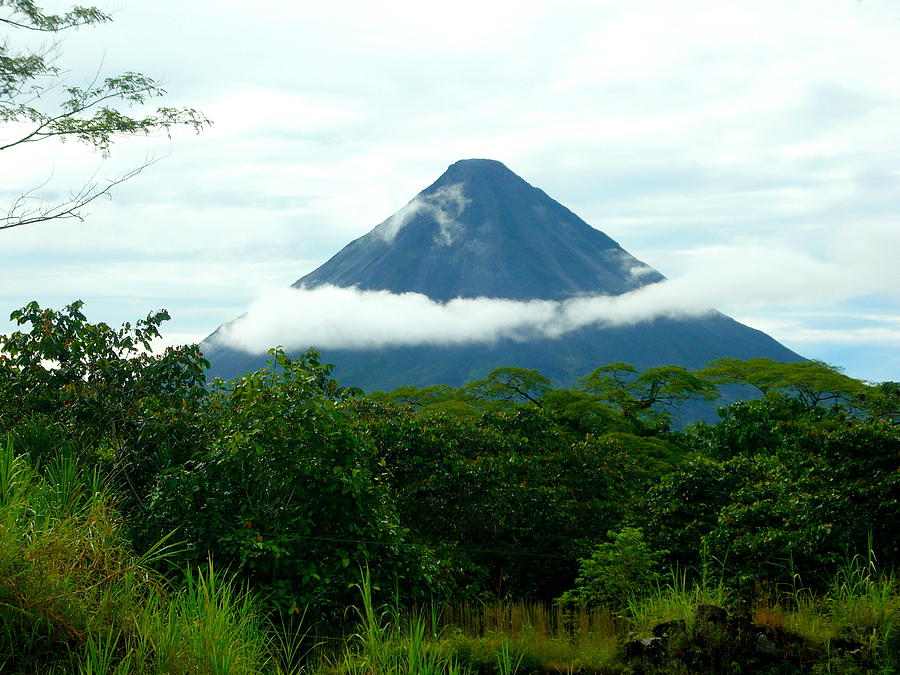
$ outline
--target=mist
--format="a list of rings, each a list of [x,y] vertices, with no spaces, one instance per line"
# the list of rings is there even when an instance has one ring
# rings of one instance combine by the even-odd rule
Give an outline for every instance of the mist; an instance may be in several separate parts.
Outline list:
[[[221,343],[252,353],[260,353],[277,344],[292,349],[309,347],[359,349],[430,344],[448,346],[510,339],[520,341],[544,337],[559,338],[572,331],[593,324],[610,326],[636,323],[657,317],[699,315],[711,310],[706,306],[684,303],[676,307],[667,302],[668,284],[657,284],[620,296],[595,296],[579,297],[559,302],[544,300],[520,301],[495,298],[458,298],[445,303],[437,302],[420,293],[395,293],[326,286],[309,289],[280,289],[269,291],[252,303],[245,315],[222,329],[217,336]]]
[[[584,327],[633,325],[662,317],[675,318],[697,317],[718,309],[731,313],[740,313],[775,304],[786,308],[861,296],[884,284],[884,270],[879,270],[874,256],[846,255],[842,268],[802,251],[755,246],[704,247],[689,252],[689,269],[681,275],[619,295],[578,296],[562,301],[541,300],[521,301],[498,298],[459,298],[443,303],[421,294],[324,286],[313,288],[276,288],[259,295],[242,317],[220,329],[216,341],[251,353],[261,353],[278,344],[288,349],[322,348],[365,349],[398,346],[492,343],[502,339],[523,341],[538,338],[563,338],[569,333]],[[645,269],[637,267],[632,273],[639,276]]]

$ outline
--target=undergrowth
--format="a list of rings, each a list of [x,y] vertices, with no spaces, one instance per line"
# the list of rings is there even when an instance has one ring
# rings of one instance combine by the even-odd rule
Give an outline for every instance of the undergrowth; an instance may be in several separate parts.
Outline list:
[[[10,440],[0,447],[0,673],[153,674],[203,673],[421,674],[696,672],[714,662],[715,672],[785,672],[799,662],[805,672],[900,672],[900,585],[895,574],[879,570],[873,556],[849,558],[824,593],[814,594],[799,583],[758,597],[741,626],[750,631],[752,659],[763,646],[768,662],[754,660],[751,671],[740,661],[747,653],[738,651],[727,623],[711,625],[705,615],[709,608],[732,609],[729,589],[721,582],[680,570],[615,607],[507,602],[485,605],[448,605],[421,610],[374,604],[369,570],[363,570],[357,607],[348,610],[349,636],[315,649],[303,614],[271,621],[261,614],[259,599],[209,565],[187,571],[178,585],[152,571],[151,563],[172,545],[168,536],[141,556],[131,551],[100,473],[82,460],[75,448],[62,448],[46,463],[16,453]],[[629,646],[665,633],[666,651],[654,657],[627,658]],[[716,651],[714,661],[696,650]]]
[[[0,673],[247,673],[277,670],[270,635],[264,630],[252,596],[236,588],[211,567],[187,572],[184,584],[175,589],[149,568],[149,561],[165,552],[168,536],[142,556],[135,555],[128,546],[98,471],[86,468],[70,447],[38,470],[28,458],[16,455],[10,440],[0,447]]]

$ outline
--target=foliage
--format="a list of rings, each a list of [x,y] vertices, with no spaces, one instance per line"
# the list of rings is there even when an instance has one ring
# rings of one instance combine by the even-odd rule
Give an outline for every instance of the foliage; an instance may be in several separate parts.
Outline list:
[[[391,392],[373,392],[369,394],[369,398],[374,401],[387,403],[398,406],[407,405],[415,409],[419,409],[435,406],[455,399],[457,390],[449,385],[433,385],[421,388],[410,386],[401,387]]]
[[[368,559],[386,588],[399,582],[413,594],[426,580],[427,562],[419,548],[403,546],[403,534],[392,506],[385,475],[370,446],[350,425],[339,403],[350,394],[329,377],[331,367],[320,363],[314,351],[294,360],[275,350],[268,367],[228,383],[217,381],[205,406],[212,425],[208,450],[162,473],[147,505],[149,524],[164,530],[178,528],[188,547],[184,560],[196,564],[210,556],[218,565],[230,568],[268,596],[269,602],[285,611],[310,605],[320,610],[342,607],[358,566]]]
[[[889,381],[875,384],[856,396],[854,403],[867,414],[874,418],[897,426],[900,422],[900,382],[893,382]]]
[[[671,549],[674,559],[689,565],[698,562],[691,554],[706,540],[713,555],[727,561],[730,582],[745,593],[764,579],[789,582],[789,565],[815,572],[808,581],[819,585],[834,572],[849,551],[867,548],[870,540],[877,555],[885,561],[896,561],[899,553],[893,530],[900,508],[900,432],[887,422],[857,418],[841,408],[807,408],[795,398],[773,397],[731,406],[718,426],[697,428],[694,438],[700,454],[665,478],[651,490],[647,500],[647,512],[654,545]]]
[[[512,412],[486,412],[477,417],[433,413],[425,417],[398,409],[373,409],[367,401],[354,402],[359,427],[373,440],[386,466],[401,521],[415,538],[436,548],[446,575],[468,593],[551,599],[568,587],[576,569],[576,557],[585,554],[590,542],[617,525],[633,500],[663,472],[670,470],[674,450],[664,441],[616,432],[593,437],[575,434],[542,409],[529,403]]]
[[[480,400],[493,400],[531,403],[539,407],[543,406],[540,400],[551,388],[551,383],[549,379],[542,375],[538,371],[514,367],[504,367],[492,370],[485,379],[471,382],[461,389],[461,394]]]
[[[737,456],[751,457],[757,455],[776,455],[785,443],[785,433],[790,431],[795,420],[807,414],[806,407],[798,400],[784,394],[775,393],[761,399],[738,402],[718,411],[721,419],[716,425],[699,424],[692,429],[691,439],[697,450],[707,456],[717,459],[727,459]]]
[[[454,388],[448,385],[433,385],[421,388],[409,386],[401,387],[391,392],[373,392],[367,397],[372,400],[399,406],[409,406],[422,414],[443,413],[459,416],[477,417],[486,411],[511,411],[524,402],[542,407],[542,397],[550,391],[550,381],[537,371],[518,368],[497,368],[485,378],[473,381],[459,388]]]
[[[90,324],[82,312],[83,303],[77,300],[61,311],[42,308],[34,301],[9,316],[20,326],[30,324],[30,330],[0,337],[0,377],[3,383],[3,420],[15,422],[32,413],[60,414],[74,421],[95,439],[103,436],[118,437],[149,400],[179,407],[186,401],[203,397],[206,363],[196,346],[168,348],[163,355],[152,355],[150,342],[160,337],[159,326],[170,317],[164,310],[150,314],[145,319],[114,329],[104,323]]]
[[[122,108],[139,106],[166,93],[156,81],[140,73],[128,72],[113,77],[97,78],[85,87],[73,86],[62,81],[63,70],[55,64],[55,48],[17,52],[0,42],[0,123],[12,123],[10,129],[25,128],[13,138],[0,141],[0,151],[49,139],[76,139],[108,155],[113,138],[120,135],[146,134],[160,130],[167,132],[174,126],[187,126],[198,132],[210,122],[200,113],[190,108],[158,107],[153,113],[132,117],[122,112]],[[45,204],[31,190],[19,197],[0,218],[0,230],[49,220],[73,218],[82,220],[84,207],[109,192],[111,188],[141,172],[143,165],[104,185],[89,181],[64,201],[54,204]],[[61,14],[51,14],[39,8],[33,0],[0,0],[0,23],[11,30],[32,31],[56,34],[66,30],[111,21],[111,16],[95,7],[76,6]],[[66,94],[57,105],[50,102],[60,90]]]
[[[607,541],[596,544],[589,557],[579,560],[579,571],[575,581],[575,586],[560,597],[560,602],[564,604],[572,603],[593,606],[619,607],[647,592],[662,579],[659,568],[666,551],[653,551],[644,540],[641,528],[624,527],[620,530],[607,532]]]
[[[151,353],[152,342],[160,337],[159,326],[170,317],[164,310],[152,313],[145,319],[115,329],[104,323],[89,323],[82,311],[83,303],[77,300],[60,311],[41,307],[33,301],[10,316],[20,326],[30,325],[30,329],[0,336],[0,431],[6,430],[25,441],[35,460],[36,436],[48,437],[40,443],[51,449],[58,438],[90,448],[95,460],[103,460],[114,473],[117,484],[128,493],[129,504],[137,509],[154,474],[166,466],[183,461],[204,439],[201,405],[206,395],[205,374],[207,363],[196,345],[168,347],[162,355]]]
[[[710,363],[701,373],[717,384],[742,384],[752,386],[765,396],[781,393],[795,397],[804,407],[809,408],[837,402],[852,402],[870,389],[866,384],[845,375],[837,368],[820,361],[806,361],[782,363],[765,358],[756,358],[745,360],[730,358],[721,358]]]
[[[668,410],[694,397],[709,401],[719,396],[715,386],[703,377],[680,366],[663,366],[650,368],[640,372],[630,364],[618,362],[596,368],[593,372],[579,380],[584,390],[598,399],[619,409],[626,419],[635,422],[640,420],[654,427],[665,427],[668,423]]]
[[[586,392],[577,390],[555,389],[545,394],[541,400],[545,411],[551,415],[562,431],[566,431],[575,436],[584,436],[588,434],[596,436],[611,432],[635,432],[634,425],[621,414],[614,406],[600,401]]]

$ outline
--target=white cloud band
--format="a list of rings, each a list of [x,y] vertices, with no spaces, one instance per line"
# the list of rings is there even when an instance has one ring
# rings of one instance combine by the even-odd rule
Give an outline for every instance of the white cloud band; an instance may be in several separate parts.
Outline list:
[[[667,307],[665,284],[658,284],[621,296],[594,296],[574,298],[560,302],[545,300],[519,301],[495,298],[458,298],[445,303],[437,302],[420,293],[395,293],[326,286],[309,289],[278,289],[265,294],[254,302],[245,315],[220,331],[220,340],[227,345],[251,352],[261,352],[278,344],[291,348],[371,348],[428,344],[451,345],[494,341],[504,338],[524,340],[540,337],[557,337],[591,324],[614,325],[632,324],[662,315],[698,315],[710,310],[706,307],[692,306]]]
[[[896,288],[898,271],[886,269],[878,255],[861,256],[852,246],[844,246],[843,265],[836,266],[804,252],[750,244],[735,248],[707,247],[690,251],[688,269],[683,275],[619,295],[580,296],[561,301],[539,300],[524,301],[496,298],[458,298],[442,304],[418,293],[396,293],[327,286],[314,288],[278,289],[264,293],[250,305],[246,315],[219,331],[220,341],[248,352],[260,352],[279,344],[289,348],[371,348],[428,344],[451,345],[491,342],[501,339],[525,340],[540,337],[558,338],[589,325],[612,326],[631,325],[661,317],[687,317],[704,315],[715,306],[729,313],[745,313],[764,306],[794,307],[864,296],[880,288]]]

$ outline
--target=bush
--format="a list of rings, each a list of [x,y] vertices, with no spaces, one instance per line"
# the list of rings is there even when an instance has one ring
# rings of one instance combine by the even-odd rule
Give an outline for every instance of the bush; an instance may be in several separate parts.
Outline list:
[[[322,365],[313,351],[295,361],[278,351],[268,367],[228,383],[217,381],[207,403],[212,439],[208,451],[161,474],[148,504],[147,527],[165,531],[176,529],[188,548],[178,560],[195,565],[211,557],[219,567],[230,569],[266,595],[270,604],[288,612],[309,605],[318,611],[340,613],[353,596],[348,589],[366,560],[377,573],[376,584],[388,589],[396,583],[413,596],[431,582],[425,551],[405,544],[384,475],[371,446],[351,426],[339,403],[348,395],[329,376],[331,367]]]
[[[657,570],[666,551],[652,551],[644,540],[642,529],[625,527],[617,532],[611,531],[607,534],[610,540],[596,545],[590,557],[580,560],[580,567],[575,587],[562,595],[560,603],[594,606],[622,607],[632,598],[637,597],[652,590],[663,578]]]

